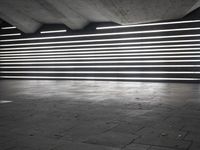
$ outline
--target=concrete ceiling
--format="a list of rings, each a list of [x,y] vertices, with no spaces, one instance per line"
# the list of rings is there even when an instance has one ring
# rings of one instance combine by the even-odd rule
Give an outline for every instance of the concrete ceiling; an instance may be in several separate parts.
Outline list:
[[[120,24],[132,24],[150,22],[161,21],[181,18],[200,6],[200,0],[0,0],[0,18],[6,21],[15,26],[22,31],[26,33],[32,33],[36,31],[42,24],[51,24],[53,23],[64,24],[72,29],[80,29],[84,27],[91,22],[114,22]]]

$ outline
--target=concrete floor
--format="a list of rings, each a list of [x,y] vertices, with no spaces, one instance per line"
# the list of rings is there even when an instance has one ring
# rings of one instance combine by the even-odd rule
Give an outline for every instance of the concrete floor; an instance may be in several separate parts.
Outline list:
[[[124,82],[104,81],[69,81],[61,80],[57,81],[39,80],[0,80],[0,150],[117,150],[121,149],[126,150],[200,150],[200,84],[171,83]]]

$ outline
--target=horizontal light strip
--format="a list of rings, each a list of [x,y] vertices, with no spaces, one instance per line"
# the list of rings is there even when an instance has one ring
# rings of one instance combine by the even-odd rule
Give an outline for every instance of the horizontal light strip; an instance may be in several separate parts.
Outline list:
[[[35,58],[31,59],[10,59],[12,58],[8,59],[1,59],[0,62],[3,61],[44,61],[48,60],[46,61],[51,60],[90,60],[94,59],[97,60],[112,59],[145,59],[150,58],[148,59],[163,58],[186,58],[190,57],[195,58],[200,58],[200,55],[177,55],[175,56],[143,56],[125,57],[127,56],[123,57],[85,57],[87,58],[83,57],[79,57],[69,58],[68,57],[64,58],[47,58],[39,59],[41,58],[36,59],[38,58],[34,59]]]
[[[119,53],[115,54],[90,54],[74,55],[65,55],[67,54],[59,55],[53,55],[47,56],[49,55],[45,56],[47,55],[40,56],[42,55],[36,56],[0,56],[0,57],[2,60],[7,59],[16,59],[33,58],[67,58],[71,57],[75,58],[80,57],[80,58],[85,57],[96,57],[109,56],[113,57],[111,56],[136,56],[136,59],[139,55],[139,58],[169,58],[173,57],[171,58],[178,57],[194,57],[192,56],[196,57],[196,55],[192,55],[193,54],[200,54],[200,50],[199,52],[176,52],[160,53],[123,53],[117,54]],[[173,55],[171,54],[175,55],[180,54],[191,54],[191,55],[169,56],[155,56],[158,55]],[[200,57],[200,55],[197,55],[197,57]],[[147,56],[150,55],[152,56]]]
[[[24,73],[22,74],[28,73],[32,73],[53,74],[59,73],[60,74],[200,74],[200,72],[190,71],[0,71],[0,73]]]
[[[125,77],[127,78],[121,77],[58,77],[42,76],[0,76],[0,78],[10,78],[27,79],[32,79],[30,78],[35,79],[73,79],[71,80],[75,79],[84,80],[82,79],[87,80],[125,80],[123,81],[130,80],[149,80],[147,81],[155,80],[159,81],[160,80],[164,80],[177,81],[175,80],[184,81],[199,81],[200,79],[198,78],[151,78],[147,77],[149,78],[143,77]]]
[[[8,36],[18,36],[22,34],[20,33],[13,33],[11,34],[0,34],[1,37]]]
[[[118,50],[96,51],[92,51],[70,52],[45,52],[47,53],[40,52],[38,53],[34,51],[34,53],[12,53],[4,54],[4,53],[0,55],[0,57],[8,56],[12,57],[13,56],[34,56],[51,55],[62,55],[69,54],[94,54],[111,53],[129,53],[129,52],[133,54],[134,55],[151,55],[156,54],[154,55],[165,54],[196,54],[200,53],[200,52],[200,48],[186,48],[180,49],[176,48],[178,49],[148,49],[142,50],[144,49],[137,51],[139,50]],[[177,52],[173,52],[174,50],[179,51]],[[166,51],[171,51],[169,52],[164,52]],[[185,51],[183,52],[178,52],[180,51]],[[198,50],[199,50],[199,51],[195,51]],[[190,51],[187,51],[188,50]],[[145,53],[146,52],[148,53]],[[154,53],[151,53],[152,52]]]
[[[32,50],[36,49],[40,49],[57,48],[69,48],[86,47],[93,47],[110,46],[118,46],[116,45],[123,46],[139,44],[152,44],[153,42],[149,43],[151,42],[146,43],[148,42],[144,42],[136,43],[130,42],[128,43],[116,43],[100,44],[90,44],[74,45],[67,45],[53,46],[49,46],[33,47],[25,47],[9,48],[0,48],[0,50],[22,50],[26,49],[24,50],[32,49]],[[150,48],[167,47],[173,47],[190,46],[200,46],[200,44],[178,44],[174,45],[154,45],[140,46],[136,46],[132,48]],[[157,43],[155,44],[162,43],[174,43],[178,42],[185,43],[194,41],[199,42],[199,40],[180,40],[178,41],[170,42],[162,41],[158,41],[154,42],[154,44]]]
[[[148,49],[147,50],[145,46],[144,49],[140,48],[140,47],[136,49],[135,49],[136,47],[134,46],[117,47],[108,47],[92,48],[84,48],[68,49],[55,49],[39,50],[32,50],[16,51],[0,51],[0,54],[10,54],[19,53],[17,54],[26,53],[30,53],[51,52],[63,52],[74,51],[72,52],[81,51],[90,51],[94,52],[94,50],[102,51],[103,50],[107,50],[105,51],[112,50],[110,51],[115,50],[117,51],[115,52],[119,51],[130,50],[137,52],[141,52],[158,51],[164,51],[177,50],[175,51],[181,50],[179,51],[184,50],[200,50],[200,47],[197,46],[200,46],[200,45],[195,45],[195,47],[184,48],[178,48],[162,49],[156,49],[154,48]],[[181,47],[183,45],[179,46]],[[178,45],[177,47],[179,47]]]
[[[124,25],[110,26],[103,27],[99,27],[95,28],[98,30],[105,29],[115,29],[122,28],[137,27],[141,27],[150,26],[165,25],[179,24],[188,23],[196,23],[200,22],[200,20],[188,20],[184,21],[178,21],[164,22],[151,23],[141,24],[136,24]]]
[[[16,27],[14,26],[10,27],[1,27],[2,30],[12,29],[16,29]]]
[[[73,68],[71,69],[76,68],[167,68],[165,67],[170,68],[178,68],[176,67],[183,68],[200,67],[200,65],[97,65],[93,66],[90,65],[86,66],[2,66],[1,69],[12,69],[10,68],[14,69],[19,68],[17,69],[24,68],[28,69],[37,68],[44,68],[42,69],[49,68],[57,69]]]
[[[53,30],[49,31],[42,31],[39,33],[43,34],[56,33],[68,32],[66,31],[68,30]]]
[[[127,61],[128,60],[124,61],[125,60],[121,61],[83,61],[79,62],[75,61],[65,62],[57,62],[59,61],[53,62],[14,62],[16,63],[11,62],[1,63],[1,65],[27,65],[32,64],[30,65],[38,64],[42,65],[51,64],[101,64],[106,63],[106,64],[123,63],[172,63],[177,62],[175,63],[182,62],[188,62],[186,63],[191,62],[189,63],[194,62],[200,62],[200,60],[133,60],[135,61],[131,60]]]
[[[16,41],[23,41],[36,40],[53,39],[70,38],[87,37],[95,37],[104,36],[121,35],[128,35],[133,34],[150,33],[156,33],[165,32],[182,31],[187,31],[196,30],[200,30],[200,28],[198,27],[194,27],[192,28],[186,28],[170,29],[154,30],[140,31],[124,32],[107,33],[103,33],[91,34],[73,35],[61,36],[43,37],[28,38],[12,39],[6,39],[0,40],[1,42]]]
[[[1,44],[0,47],[9,47],[20,46],[37,45],[58,44],[64,44],[71,43],[69,44],[76,43],[81,43],[85,42],[89,43],[96,42],[102,42],[117,41],[121,41],[136,40],[153,39],[165,39],[174,38],[191,37],[200,37],[200,34],[190,34],[188,35],[178,35],[162,36],[156,36],[142,37],[138,37],[124,38],[120,38],[104,39],[88,40],[81,40],[69,41],[65,41],[51,42],[47,42],[27,43],[11,44]]]

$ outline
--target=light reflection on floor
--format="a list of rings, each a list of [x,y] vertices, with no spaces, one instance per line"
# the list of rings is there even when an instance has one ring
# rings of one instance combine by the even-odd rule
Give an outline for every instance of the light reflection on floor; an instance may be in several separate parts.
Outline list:
[[[12,101],[4,100],[0,100],[0,104],[9,103],[13,102]]]

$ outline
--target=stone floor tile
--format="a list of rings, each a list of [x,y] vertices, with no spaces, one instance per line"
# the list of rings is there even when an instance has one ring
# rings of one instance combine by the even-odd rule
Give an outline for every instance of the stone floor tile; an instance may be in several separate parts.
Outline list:
[[[180,149],[186,150],[190,145],[192,143],[189,141],[177,140],[168,138],[158,137],[149,136],[145,137],[142,137],[138,139],[137,139],[134,141],[135,143],[144,144],[154,145],[164,147],[168,147]]]
[[[150,146],[150,145],[134,144],[131,144],[127,146],[122,150],[149,150]]]
[[[198,142],[193,142],[189,150],[200,150],[200,143]]]
[[[155,145],[151,147],[160,150],[166,147],[177,150],[184,150],[188,148],[187,150],[199,150],[200,119],[199,84],[170,83],[124,82],[92,81],[66,81],[34,80],[0,80],[0,99],[13,101],[10,103],[4,104],[0,104],[0,150],[22,150],[26,149],[35,150],[48,150],[54,148],[61,149],[72,148],[76,150],[80,147],[87,149],[112,149],[111,147],[122,148],[134,147],[143,148],[141,145]],[[69,140],[80,146],[77,147],[68,141]],[[84,145],[79,143],[86,141]]]
[[[111,132],[102,133],[102,134],[91,137],[85,141],[83,142],[87,143],[99,145],[103,145],[112,147],[116,147],[121,148],[125,146],[131,142],[135,139],[136,139],[136,136],[135,136],[131,134],[127,134],[116,132],[115,132],[109,131]]]
[[[73,123],[71,122],[62,121],[62,120],[58,122],[52,121],[48,120],[50,121],[45,121],[37,123],[31,123],[27,124],[21,123],[21,126],[15,127],[9,131],[12,132],[14,134],[28,136],[37,136],[44,137],[55,138],[59,138],[63,137],[65,132],[71,128],[73,127]]]
[[[95,135],[101,134],[101,133],[106,131],[109,130],[117,125],[118,124],[112,123],[108,123],[104,121],[98,120],[100,121],[86,122],[82,122],[84,121],[80,122],[77,126],[75,126],[71,129],[64,133],[66,134],[61,138],[63,139],[73,141],[83,141],[92,136],[97,136]]]
[[[185,137],[187,133],[186,131],[182,131],[175,129],[175,130],[169,126],[170,127],[156,126],[155,124],[155,127],[147,127],[140,130],[135,134],[138,135],[142,137],[142,138],[145,137],[157,137],[164,138],[162,139],[168,138],[176,140],[180,140],[184,138]]]
[[[190,141],[199,142],[200,138],[200,134],[198,131],[197,133],[193,132],[189,132],[185,137],[184,139]]]
[[[137,143],[144,144],[167,147],[184,149],[188,148],[191,142],[189,141],[185,141],[183,140],[187,132],[177,130],[167,129],[147,127],[139,131],[136,135],[137,135],[141,136],[133,142]]]
[[[115,127],[111,129],[111,131],[116,132],[132,134],[136,133],[138,131],[144,127],[142,126],[137,124],[129,123],[122,123],[124,122],[121,123]]]
[[[164,147],[153,146],[149,149],[147,150],[177,150],[179,149],[175,149]]]
[[[83,143],[72,142],[66,141],[65,142],[61,142],[55,147],[50,150],[119,150],[121,149],[105,146],[91,144]]]
[[[31,136],[25,136],[13,135],[13,137],[10,137],[6,142],[2,143],[0,143],[1,148],[4,150],[11,149],[11,150],[14,149],[18,150],[19,148],[19,150],[24,148],[38,150],[49,150],[54,147],[56,146],[56,144],[60,141],[58,140],[47,138]]]

